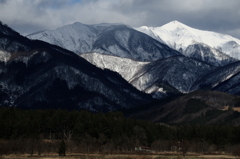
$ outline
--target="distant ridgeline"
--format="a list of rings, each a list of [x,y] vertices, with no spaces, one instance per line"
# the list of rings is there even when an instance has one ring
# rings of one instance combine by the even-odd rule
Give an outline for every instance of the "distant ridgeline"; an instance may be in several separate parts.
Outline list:
[[[62,140],[65,140],[67,153],[88,152],[100,152],[133,151],[135,147],[144,146],[151,147],[152,150],[161,151],[171,151],[171,147],[175,146],[188,148],[188,151],[197,152],[209,152],[233,150],[240,142],[240,126],[200,125],[178,125],[172,126],[133,119],[128,119],[120,112],[114,112],[94,114],[87,111],[46,110],[21,110],[14,108],[0,108],[0,154],[24,153],[35,154],[57,153]]]

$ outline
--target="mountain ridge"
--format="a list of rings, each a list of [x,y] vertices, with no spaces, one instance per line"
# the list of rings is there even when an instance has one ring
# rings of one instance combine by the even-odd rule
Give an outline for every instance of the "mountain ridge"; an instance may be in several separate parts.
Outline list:
[[[147,95],[137,90],[126,81],[117,73],[107,70],[100,69],[93,65],[74,53],[60,47],[37,40],[30,40],[16,33],[6,26],[0,25],[0,51],[2,60],[0,62],[0,102],[1,106],[14,106],[27,109],[49,108],[76,109],[85,109],[98,112],[99,111],[111,111],[134,106],[152,99],[150,95]]]
[[[47,31],[37,34],[32,34],[26,37],[31,39],[35,39],[42,40],[55,45],[65,48],[74,52],[78,54],[89,52],[96,52],[109,55],[112,55],[125,58],[129,58],[134,60],[143,61],[152,61],[163,58],[179,55],[180,53],[170,48],[166,45],[161,43],[145,34],[141,33],[126,25],[120,24],[103,24],[87,25],[80,23],[76,23],[64,26],[51,31]]]
[[[240,59],[240,54],[239,56],[240,48],[240,40],[225,34],[222,34],[209,31],[205,31],[193,28],[190,27],[180,22],[176,21],[172,21],[160,27],[149,27],[145,26],[141,27],[135,29],[144,33],[152,37],[157,40],[166,44],[170,47],[179,51],[184,54],[184,55],[202,60],[207,56],[211,56],[212,59],[214,59],[214,63],[206,59],[203,61],[209,62],[213,64],[217,62],[219,64],[214,66],[222,66],[236,61]],[[201,46],[208,47],[208,50],[212,50],[210,55],[207,51],[197,50],[198,55],[192,56],[191,55],[192,52],[186,51],[192,45],[197,45]],[[201,55],[202,53],[207,55]],[[213,52],[218,52],[217,54]],[[224,61],[223,63],[220,61]],[[230,59],[227,61],[225,60]]]
[[[157,60],[153,62],[143,62],[133,61],[129,59],[113,56],[105,55],[98,53],[88,53],[84,54],[81,54],[81,56],[93,64],[103,69],[107,68],[118,73],[136,88],[142,91],[153,95],[154,97],[159,98],[165,97],[169,94],[188,93],[192,91],[192,87],[195,81],[196,81],[204,75],[209,73],[216,69],[216,67],[195,59],[193,59],[183,56],[176,56],[163,59]]]
[[[213,124],[222,125],[240,125],[240,113],[231,108],[240,105],[238,103],[239,97],[225,93],[217,91],[208,91],[198,90],[185,95],[181,95],[170,98],[167,98],[158,102],[153,103],[150,105],[143,105],[142,107],[130,109],[125,112],[126,116],[133,118],[142,119],[160,123],[175,124],[194,124],[215,125]],[[229,106],[230,108],[226,109],[226,106]]]
[[[206,89],[205,83],[200,81],[205,79],[210,85],[218,81],[219,87],[209,87],[209,89],[219,89],[221,85],[221,90],[226,91],[227,80],[221,79],[221,74],[229,74],[228,70],[234,69],[232,64],[239,61],[229,56],[219,48],[215,48],[219,42],[223,43],[228,42],[224,45],[225,49],[234,45],[238,45],[238,42],[228,41],[226,40],[233,40],[233,38],[229,36],[217,33],[195,29],[176,21],[166,24],[160,27],[147,30],[153,34],[155,29],[164,28],[163,32],[165,36],[161,37],[158,35],[165,44],[155,42],[158,41],[143,33],[133,31],[133,29],[128,26],[120,24],[109,24],[87,25],[80,23],[76,23],[57,29],[59,30],[77,25],[81,26],[85,29],[78,28],[84,35],[80,44],[89,46],[90,50],[95,55],[85,54],[83,53],[85,59],[103,69],[107,68],[117,72],[139,90],[152,94],[156,93],[165,96],[165,93],[169,91],[175,93],[179,92],[186,93],[199,89]],[[128,63],[126,58],[136,61],[145,61],[153,63],[153,65],[149,64],[145,66],[134,64],[134,67],[123,65]],[[166,41],[166,37],[173,43],[172,39],[177,39],[179,43],[171,46],[175,48],[184,46],[184,48],[179,49],[180,52],[176,52],[166,45]],[[176,56],[184,56],[189,58],[182,57],[183,61],[188,61],[190,65],[181,63]],[[208,74],[215,74],[217,78],[209,76],[209,80],[202,77]],[[166,66],[169,70],[165,71],[158,67],[157,64]],[[145,71],[141,72],[140,69],[142,68],[146,69],[147,67],[151,68],[148,73]],[[238,85],[238,80],[231,80],[231,85]],[[224,69],[214,72],[218,68],[225,68],[229,67],[232,69]],[[84,41],[85,37],[94,39]],[[157,76],[154,83],[152,79],[153,76]],[[67,41],[63,37],[57,40]],[[112,60],[113,59],[123,62],[123,64]],[[92,57],[99,53],[103,55],[97,55],[99,59],[96,57]],[[234,94],[237,93],[235,88],[235,91],[230,91]],[[105,60],[111,63],[111,65],[103,61]],[[204,44],[205,41],[210,42],[209,44]],[[159,73],[165,73],[165,76]],[[57,34],[61,36],[61,32]],[[71,45],[75,45],[73,41]],[[145,51],[141,51],[144,47]],[[184,49],[184,53],[180,53]],[[182,75],[178,73],[182,71]],[[201,72],[201,76],[197,73]],[[158,52],[159,47],[161,52]],[[208,68],[215,68],[212,70]],[[199,69],[202,71],[195,71]],[[38,36],[44,36],[42,34]],[[139,76],[141,73],[143,76]]]

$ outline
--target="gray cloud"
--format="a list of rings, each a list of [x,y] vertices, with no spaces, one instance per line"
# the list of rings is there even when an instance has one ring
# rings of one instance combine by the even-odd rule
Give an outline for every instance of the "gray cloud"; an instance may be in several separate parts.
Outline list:
[[[0,0],[0,3],[6,3],[6,0]]]
[[[50,29],[54,29],[61,26],[73,23],[77,21],[87,24],[93,24],[105,22],[113,23],[122,22],[131,26],[136,27],[144,25],[149,26],[160,26],[173,20],[177,20],[185,24],[195,28],[219,32],[229,34],[238,38],[240,38],[239,26],[240,26],[240,0],[181,0],[121,0],[33,0],[29,1],[23,0],[0,0],[0,20],[12,27],[23,34],[26,34],[41,30]]]

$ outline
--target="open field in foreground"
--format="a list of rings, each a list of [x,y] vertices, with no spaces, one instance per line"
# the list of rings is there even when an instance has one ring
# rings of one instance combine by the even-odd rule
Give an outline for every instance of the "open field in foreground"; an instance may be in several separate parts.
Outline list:
[[[184,157],[181,155],[174,154],[162,155],[158,154],[160,155],[153,154],[155,155],[149,154],[139,154],[141,155],[133,154],[110,154],[106,155],[102,154],[80,154],[76,155],[66,156],[63,157],[55,155],[49,156],[34,156],[22,155],[18,156],[14,155],[2,156],[2,159],[238,159],[234,156],[230,155],[188,155]]]

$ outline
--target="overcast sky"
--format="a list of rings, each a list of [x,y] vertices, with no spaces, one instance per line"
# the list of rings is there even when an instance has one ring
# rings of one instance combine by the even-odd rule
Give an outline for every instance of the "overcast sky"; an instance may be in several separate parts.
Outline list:
[[[62,26],[76,22],[81,22],[85,24],[112,23],[116,23],[121,22],[129,25],[133,27],[146,26],[152,26],[154,27],[163,25],[171,21],[176,20],[181,22],[189,26],[203,30],[213,31],[231,35],[240,39],[240,0],[0,0],[0,20],[17,31],[24,35],[38,31],[49,29],[55,29]]]

